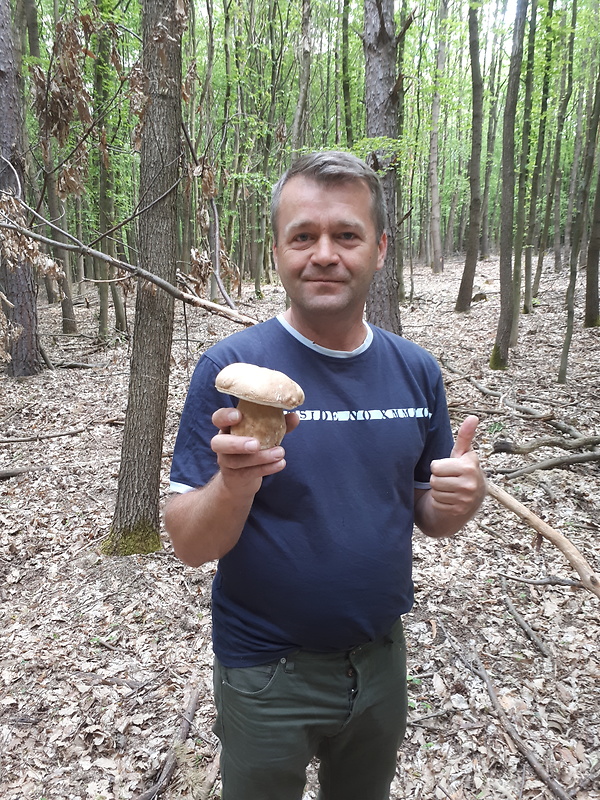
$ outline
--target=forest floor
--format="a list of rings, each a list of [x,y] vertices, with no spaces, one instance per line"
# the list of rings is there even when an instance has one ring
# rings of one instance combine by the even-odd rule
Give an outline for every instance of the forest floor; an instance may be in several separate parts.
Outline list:
[[[46,351],[59,368],[22,381],[0,376],[0,468],[36,467],[0,483],[0,796],[5,800],[123,800],[139,797],[157,781],[169,753],[174,752],[177,766],[164,794],[165,799],[219,797],[217,742],[212,732],[210,586],[215,564],[192,570],[176,560],[166,536],[162,552],[141,557],[105,558],[98,548],[109,530],[115,499],[127,395],[129,344],[121,339],[100,347],[95,338],[97,308],[90,288],[90,303],[76,306],[80,336],[61,336],[59,309],[41,305],[40,324]],[[433,541],[415,533],[415,608],[405,619],[409,656],[410,720],[391,794],[393,800],[501,798],[531,800],[558,797],[600,800],[600,603],[589,591],[569,584],[579,578],[560,551],[537,535],[502,505],[488,497],[478,517],[452,540]],[[539,437],[560,435],[554,423],[564,423],[584,435],[600,435],[600,329],[582,329],[578,313],[566,385],[556,383],[565,322],[566,275],[545,275],[535,313],[521,318],[519,341],[506,372],[491,371],[488,366],[499,310],[498,263],[479,263],[475,291],[482,297],[465,316],[452,312],[463,264],[456,260],[439,276],[415,267],[413,298],[401,308],[405,336],[430,349],[442,363],[454,430],[468,412],[480,415],[477,445],[487,475],[571,541],[600,573],[600,468],[597,461],[534,471],[511,479],[501,472],[570,452],[550,446],[523,456],[493,452],[497,439],[523,443]],[[180,412],[193,366],[204,349],[239,326],[202,310],[177,308],[161,495],[167,498],[169,464]],[[239,310],[263,320],[285,308],[281,286],[266,286],[264,299],[256,299],[251,285],[245,286]],[[311,764],[305,798],[315,798],[314,768]],[[191,722],[189,734],[177,745],[183,718]],[[528,623],[530,633],[518,622],[513,609]]]

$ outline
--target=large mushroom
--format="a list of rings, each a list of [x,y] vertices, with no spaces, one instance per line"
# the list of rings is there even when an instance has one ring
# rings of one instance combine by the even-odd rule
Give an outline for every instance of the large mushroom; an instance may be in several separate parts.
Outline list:
[[[240,423],[231,427],[231,434],[254,437],[260,441],[262,450],[279,445],[286,432],[284,410],[291,410],[304,403],[304,392],[298,384],[282,372],[246,363],[232,363],[219,372],[215,381],[216,389],[239,399],[238,408],[243,415]]]

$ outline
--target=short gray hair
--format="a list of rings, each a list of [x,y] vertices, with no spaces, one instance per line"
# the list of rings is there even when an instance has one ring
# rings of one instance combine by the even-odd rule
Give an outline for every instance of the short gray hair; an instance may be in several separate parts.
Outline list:
[[[363,181],[371,192],[372,205],[371,209],[378,240],[380,240],[386,227],[387,213],[385,198],[379,177],[365,162],[353,154],[341,151],[319,151],[304,155],[296,159],[273,187],[271,205],[271,224],[275,241],[277,240],[277,218],[283,186],[293,177],[301,175],[324,185],[340,184],[346,182]]]

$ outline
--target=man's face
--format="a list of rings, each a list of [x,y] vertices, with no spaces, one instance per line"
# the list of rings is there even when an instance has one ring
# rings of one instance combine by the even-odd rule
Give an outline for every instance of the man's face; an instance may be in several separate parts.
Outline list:
[[[283,186],[277,217],[277,243],[273,249],[278,273],[296,314],[313,319],[326,315],[346,315],[350,321],[361,317],[371,281],[375,272],[383,267],[387,243],[385,234],[378,240],[372,213],[372,198],[367,184],[361,180],[330,184],[322,184],[298,174]]]

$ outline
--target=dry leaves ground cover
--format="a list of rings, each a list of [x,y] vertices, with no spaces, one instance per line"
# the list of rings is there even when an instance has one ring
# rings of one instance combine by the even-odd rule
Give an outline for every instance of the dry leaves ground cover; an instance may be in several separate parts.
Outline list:
[[[210,585],[214,564],[193,570],[176,561],[166,538],[163,551],[152,556],[111,559],[100,556],[98,547],[109,528],[116,491],[122,424],[125,415],[129,349],[125,341],[101,347],[95,342],[95,307],[77,306],[81,336],[61,337],[58,308],[40,308],[45,347],[54,363],[88,364],[90,368],[61,368],[21,382],[0,376],[0,468],[38,466],[0,483],[0,796],[6,800],[124,800],[138,797],[156,781],[186,713],[193,716],[188,737],[176,747],[177,767],[164,796],[169,799],[219,796],[211,694]],[[507,733],[505,721],[515,728],[527,749],[571,797],[600,800],[600,627],[599,600],[585,590],[566,585],[523,583],[551,575],[570,580],[578,578],[560,552],[540,540],[505,508],[488,498],[478,518],[452,541],[431,541],[415,534],[416,605],[406,620],[409,655],[411,718],[391,798],[454,798],[548,799],[556,795],[534,772]],[[583,330],[578,316],[567,385],[556,385],[564,319],[565,276],[546,275],[535,314],[522,319],[519,343],[507,372],[491,372],[487,366],[498,315],[497,263],[480,263],[476,290],[485,296],[463,317],[452,312],[462,264],[449,264],[441,277],[417,267],[412,298],[403,309],[404,334],[430,349],[442,361],[454,427],[472,410],[480,415],[479,452],[489,476],[574,542],[596,571],[600,571],[600,476],[598,462],[535,472],[508,481],[497,470],[526,465],[562,451],[545,450],[522,456],[492,452],[496,438],[521,442],[552,434],[551,420],[563,421],[583,434],[600,434],[600,330]],[[169,459],[190,374],[201,351],[237,326],[203,311],[178,308],[161,494],[167,497]],[[247,286],[240,304],[241,311],[262,320],[285,307],[281,287],[269,285],[260,301]],[[539,638],[546,654],[532,641],[506,605],[509,600]],[[497,694],[502,720],[482,679],[470,667],[482,664]],[[315,798],[313,768],[306,798]],[[521,406],[537,411],[543,420],[521,410]],[[197,690],[197,702],[192,712],[188,702]]]

